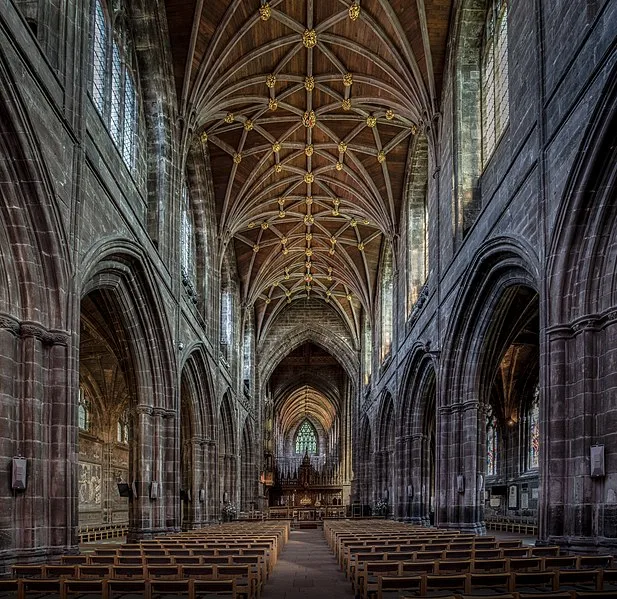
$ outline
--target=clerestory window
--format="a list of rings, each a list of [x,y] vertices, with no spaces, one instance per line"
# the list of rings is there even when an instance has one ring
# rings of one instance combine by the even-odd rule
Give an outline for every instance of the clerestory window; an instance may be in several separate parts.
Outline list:
[[[491,0],[489,6],[484,27],[484,35],[481,59],[482,130],[482,163],[485,167],[494,152],[499,140],[509,121],[508,47],[508,11],[507,0]]]

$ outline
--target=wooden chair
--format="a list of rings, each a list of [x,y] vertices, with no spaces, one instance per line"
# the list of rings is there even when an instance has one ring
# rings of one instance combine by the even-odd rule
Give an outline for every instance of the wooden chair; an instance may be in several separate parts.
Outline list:
[[[203,564],[199,565],[180,565],[180,576],[183,578],[187,578],[203,580],[212,580],[216,578],[216,566],[209,564]]]
[[[175,579],[179,578],[181,569],[179,566],[170,564],[154,564],[145,566],[145,574],[147,579]]]
[[[423,580],[422,576],[379,576],[378,580],[377,599],[398,599],[402,593],[408,592],[416,594],[420,594],[423,589]]]
[[[144,578],[144,569],[143,565],[116,565],[112,567],[112,574],[111,578],[124,580],[131,579],[139,579]]]
[[[424,594],[434,596],[446,592],[461,594],[465,592],[467,585],[467,575],[426,575],[424,578],[424,583],[425,587],[423,590]]]
[[[436,574],[442,575],[443,574],[450,574],[467,573],[471,571],[471,560],[440,560],[436,562]]]
[[[577,569],[577,561],[578,561],[576,556],[559,556],[553,557],[549,556],[541,559],[543,559],[543,570],[554,570]]]
[[[27,578],[32,579],[39,579],[44,578],[45,566],[42,564],[37,564],[33,565],[16,565],[12,567],[13,578],[19,579],[23,579]]]
[[[473,560],[471,572],[481,573],[498,572],[503,572],[508,570],[508,561],[503,558],[499,559],[495,559]]]
[[[507,594],[510,589],[510,582],[511,576],[509,572],[491,572],[489,573],[471,573],[467,575],[467,586],[465,592],[469,594],[477,593],[479,591],[483,593],[488,592],[496,594],[501,593]]]
[[[486,559],[499,559],[503,557],[502,550],[497,548],[490,548],[492,549],[484,548],[479,549],[475,548],[473,554],[473,560]]]
[[[148,599],[174,599],[177,597],[191,597],[191,585],[192,581],[188,580],[166,580],[152,579],[147,582],[148,586]]]
[[[5,599],[14,599],[18,596],[19,586],[19,581],[16,579],[4,579],[0,578],[0,598]]]
[[[524,557],[522,558],[508,558],[508,570],[512,572],[528,572],[541,571],[543,568],[543,559],[538,557]]]
[[[443,555],[443,559],[450,560],[471,560],[473,551],[470,547],[470,549],[449,549],[445,551]]]
[[[218,580],[227,580],[231,579],[235,581],[235,591],[237,596],[246,599],[251,599],[256,597],[256,590],[257,584],[256,579],[248,565],[226,565],[217,567],[216,571]]]
[[[399,562],[375,561],[377,562],[365,562],[362,571],[358,573],[356,593],[361,595],[366,599],[376,596],[378,588],[379,576],[398,576],[400,568]]]
[[[560,550],[559,546],[535,546],[530,548],[530,556],[537,557],[541,557],[560,556]]]
[[[147,599],[149,589],[145,579],[128,579],[124,580],[112,579],[106,579],[104,586],[104,595],[105,599],[114,599],[114,597],[120,597],[123,595],[142,596]]]
[[[116,562],[116,555],[89,555],[88,558],[88,563],[94,565],[114,565]]]
[[[510,591],[522,593],[538,593],[552,591],[557,591],[557,574],[555,571],[541,572],[515,572],[511,573],[511,577],[512,585]]]
[[[437,562],[429,561],[408,561],[401,563],[400,570],[401,575],[405,576],[409,576],[425,574],[436,574]]]
[[[191,582],[191,592],[190,599],[217,599],[220,597],[226,597],[232,599],[236,599],[235,582],[234,580],[206,580],[196,579]]]
[[[81,580],[94,579],[103,579],[111,577],[111,566],[107,565],[77,565],[77,578]]]
[[[144,563],[149,566],[150,565],[171,565],[175,564],[173,556],[144,556]]]
[[[88,563],[88,555],[61,555],[61,563],[68,565],[84,565]]]
[[[76,595],[79,599],[100,598],[104,596],[104,579],[92,579],[88,580],[76,579],[66,579],[63,586],[64,598],[69,598]]]
[[[52,579],[56,578],[58,579],[73,578],[73,579],[77,577],[77,566],[71,565],[59,565],[47,564],[44,568],[44,578]]]
[[[602,573],[600,570],[560,570],[557,572],[558,576],[558,590],[592,591],[599,591],[603,590]]]
[[[504,558],[511,557],[524,558],[530,556],[530,547],[516,547],[512,548],[508,547],[502,547],[501,550]]]
[[[577,557],[577,563],[576,567],[579,569],[610,569],[613,565],[613,556],[609,555],[582,555]]]
[[[58,579],[28,578],[24,578],[18,580],[18,596],[20,599],[35,598],[44,598],[49,599],[63,596],[63,581]]]

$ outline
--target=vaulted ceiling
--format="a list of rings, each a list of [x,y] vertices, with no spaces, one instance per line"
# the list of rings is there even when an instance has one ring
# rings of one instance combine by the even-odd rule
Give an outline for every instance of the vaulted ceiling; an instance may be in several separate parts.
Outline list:
[[[432,119],[438,105],[452,0],[369,0],[355,1],[271,0],[166,0],[180,111],[209,150],[221,237],[234,244],[245,303],[255,306],[258,335],[285,305],[308,295],[321,298],[339,312],[355,336],[359,333],[361,308],[372,309],[382,246],[395,235],[405,194],[408,156],[417,132]]]

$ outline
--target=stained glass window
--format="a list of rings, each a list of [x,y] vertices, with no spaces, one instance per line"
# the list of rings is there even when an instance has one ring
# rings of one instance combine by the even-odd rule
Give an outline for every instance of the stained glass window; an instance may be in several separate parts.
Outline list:
[[[144,150],[139,138],[140,123],[136,76],[132,67],[136,63],[129,46],[130,35],[122,26],[123,20],[117,19],[118,24],[112,31],[103,0],[96,0],[93,4],[92,37],[92,59],[93,63],[91,93],[93,102],[102,118],[127,167],[133,172],[138,166],[138,154]]]
[[[295,448],[297,453],[303,454],[307,452],[310,454],[317,454],[317,437],[313,427],[306,419],[299,429],[296,438]]]
[[[94,10],[93,43],[93,68],[92,95],[94,103],[98,111],[103,115],[105,110],[105,94],[106,82],[107,60],[107,25],[104,10],[100,0],[96,0]]]
[[[507,0],[492,0],[487,15],[484,31],[484,40],[481,61],[482,125],[482,156],[483,166],[487,163],[494,151],[497,143],[509,120],[508,50],[507,29]]]
[[[487,475],[489,476],[497,474],[498,459],[498,435],[497,422],[495,417],[491,415],[488,419],[487,424],[487,435],[486,439],[487,451]]]
[[[529,408],[527,416],[528,432],[528,468],[530,469],[539,467],[539,450],[540,438],[539,415],[539,385],[535,391],[533,400]]]

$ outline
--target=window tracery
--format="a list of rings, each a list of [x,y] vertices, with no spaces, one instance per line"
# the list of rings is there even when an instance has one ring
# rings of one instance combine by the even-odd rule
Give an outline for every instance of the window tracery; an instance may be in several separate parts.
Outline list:
[[[92,33],[92,76],[90,92],[94,104],[109,131],[111,137],[126,165],[132,172],[137,169],[138,161],[139,119],[138,100],[133,53],[131,49],[130,36],[126,26],[122,26],[122,19],[117,19],[117,25],[112,27],[108,9],[103,0],[95,0],[93,4]]]
[[[498,141],[509,121],[508,49],[507,28],[507,21],[508,11],[507,0],[491,0],[484,28],[484,38],[481,59],[482,130],[482,164],[485,166],[495,150]]]
[[[295,449],[297,454],[305,454],[303,453],[313,454],[317,454],[317,437],[313,426],[306,419],[299,429],[296,438]]]

